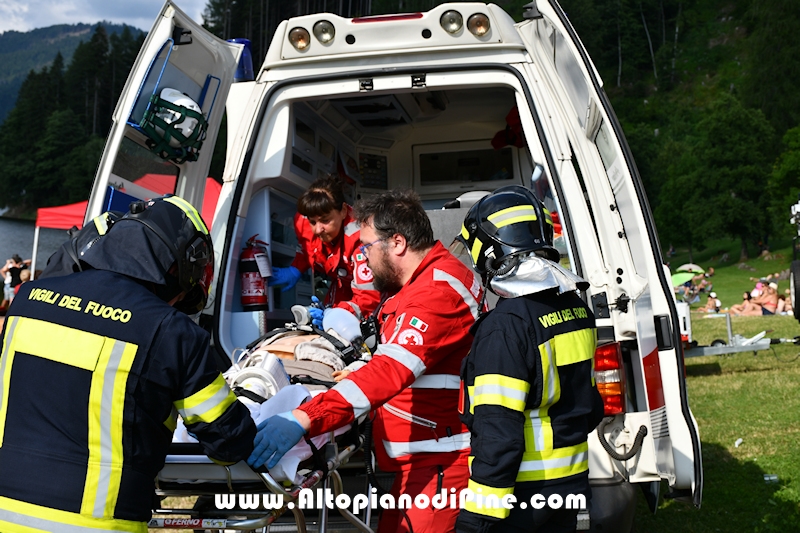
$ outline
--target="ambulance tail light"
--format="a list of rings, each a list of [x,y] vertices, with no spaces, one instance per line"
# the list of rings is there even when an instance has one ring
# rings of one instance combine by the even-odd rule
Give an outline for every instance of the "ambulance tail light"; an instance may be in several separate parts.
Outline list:
[[[595,377],[597,388],[603,400],[605,416],[610,416],[625,413],[625,395],[624,372],[620,343],[615,342],[598,346],[595,352]]]

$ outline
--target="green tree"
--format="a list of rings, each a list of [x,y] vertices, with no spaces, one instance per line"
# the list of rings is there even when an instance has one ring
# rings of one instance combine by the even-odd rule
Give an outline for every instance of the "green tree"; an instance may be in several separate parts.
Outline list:
[[[760,110],[747,109],[733,96],[723,93],[711,105],[708,115],[697,124],[697,131],[701,133],[700,140],[694,150],[699,166],[693,173],[702,204],[708,217],[714,218],[714,225],[726,234],[739,239],[741,243],[741,261],[748,258],[748,243],[766,242],[770,234],[767,211],[769,201],[765,185],[771,173],[770,164],[775,158],[774,130]]]
[[[761,109],[780,135],[790,128],[800,123],[800,92],[797,88],[797,81],[800,77],[800,41],[796,38],[800,31],[800,10],[795,0],[751,0],[751,7],[748,13],[753,29],[751,37],[747,41],[748,59],[746,65],[746,75],[743,85],[744,100],[748,105]]]
[[[108,129],[112,110],[107,87],[110,83],[108,66],[109,56],[109,41],[106,31],[102,26],[98,26],[89,42],[79,44],[74,54],[73,59],[65,74],[65,81],[68,99],[67,103],[79,118],[84,134],[101,135]]]
[[[44,132],[49,114],[55,108],[55,103],[51,97],[49,74],[46,70],[38,73],[31,71],[23,83],[17,103],[0,127],[0,153],[3,157],[3,171],[0,175],[0,199],[4,205],[17,205],[23,203],[29,203],[30,195],[26,195],[27,186],[35,176],[35,165],[32,155],[32,149]]]
[[[790,211],[790,206],[795,204],[800,197],[800,125],[787,131],[783,137],[783,150],[774,165],[769,182],[769,190],[772,207],[770,212],[774,227],[781,233],[788,234],[790,227],[787,223]]]
[[[669,138],[663,149],[662,159],[669,161],[664,168],[666,178],[659,191],[659,202],[654,208],[654,217],[662,243],[688,247],[691,262],[692,261],[695,248],[702,247],[708,235],[713,232],[713,221],[709,219],[696,182],[696,171],[701,165],[689,140],[677,141]]]
[[[34,146],[32,157],[35,163],[35,172],[26,186],[26,192],[36,198],[35,205],[59,205],[69,201],[70,192],[65,184],[67,179],[72,177],[67,175],[66,171],[70,164],[72,151],[85,143],[86,137],[79,132],[74,131],[74,126],[77,121],[74,112],[70,109],[53,112],[48,119],[43,132]]]

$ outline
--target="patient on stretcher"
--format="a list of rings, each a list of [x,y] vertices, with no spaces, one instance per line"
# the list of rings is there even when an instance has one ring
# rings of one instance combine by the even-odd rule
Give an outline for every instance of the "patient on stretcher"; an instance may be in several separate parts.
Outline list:
[[[294,409],[315,395],[328,389],[351,372],[365,365],[370,356],[351,357],[347,363],[333,342],[340,346],[350,346],[348,342],[331,329],[327,331],[327,338],[301,330],[291,329],[271,336],[252,350],[241,353],[234,364],[223,375],[239,400],[247,406],[256,424],[274,415]],[[311,449],[305,441],[300,441],[269,473],[278,481],[289,480],[297,484],[302,477],[298,474],[300,463],[313,455]],[[197,442],[180,420],[173,436],[173,442]],[[317,448],[323,447],[331,437],[327,433],[311,440]],[[335,436],[345,433],[352,428],[347,426],[334,431]],[[190,482],[200,481],[184,478],[171,481]]]

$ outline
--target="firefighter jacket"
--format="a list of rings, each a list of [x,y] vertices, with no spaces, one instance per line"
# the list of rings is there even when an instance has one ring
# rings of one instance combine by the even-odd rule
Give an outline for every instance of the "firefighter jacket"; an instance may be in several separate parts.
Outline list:
[[[340,307],[352,312],[360,319],[369,315],[377,306],[380,300],[380,295],[373,285],[373,275],[367,264],[365,256],[359,251],[360,241],[360,226],[352,217],[352,208],[347,206],[348,212],[342,223],[342,232],[332,243],[325,243],[314,234],[307,218],[299,213],[295,213],[294,226],[298,241],[298,251],[292,263],[301,273],[311,268],[316,275],[323,274],[332,282],[324,303],[329,307]]]
[[[377,410],[374,425],[375,448],[380,468],[385,471],[398,471],[415,467],[449,464],[457,460],[466,460],[470,444],[470,435],[458,416],[459,372],[461,362],[468,352],[472,339],[469,330],[477,316],[482,289],[474,273],[437,242],[404,286],[384,303],[380,310],[381,340],[371,361],[326,392],[300,407],[311,419],[310,435],[316,435],[340,427],[373,410]]]
[[[40,530],[51,531],[146,531],[154,495],[154,479],[163,466],[179,412],[190,431],[198,437],[205,452],[216,461],[230,463],[245,459],[252,451],[256,429],[246,407],[235,398],[209,355],[209,335],[188,318],[154,295],[140,283],[122,274],[101,270],[87,271],[25,283],[5,320],[0,361],[0,531]]]
[[[472,432],[471,474],[468,488],[487,497],[494,494],[499,499],[515,491],[528,492],[532,487],[545,494],[551,489],[566,493],[586,493],[588,489],[588,451],[587,436],[603,417],[602,401],[594,383],[593,370],[596,333],[594,316],[575,291],[557,295],[556,288],[545,291],[511,299],[501,299],[496,308],[476,324],[472,348],[462,367],[461,376],[465,390],[462,419]],[[459,531],[481,531],[480,523],[495,522],[508,516],[510,510],[490,505],[479,508],[476,502],[468,502],[459,519]]]

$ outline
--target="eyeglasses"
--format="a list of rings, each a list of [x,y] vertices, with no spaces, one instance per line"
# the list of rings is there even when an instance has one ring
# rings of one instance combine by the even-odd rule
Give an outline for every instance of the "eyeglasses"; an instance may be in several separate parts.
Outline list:
[[[377,243],[386,240],[386,238],[381,238],[367,244],[359,245],[359,249],[362,254],[367,255],[367,249]]]

